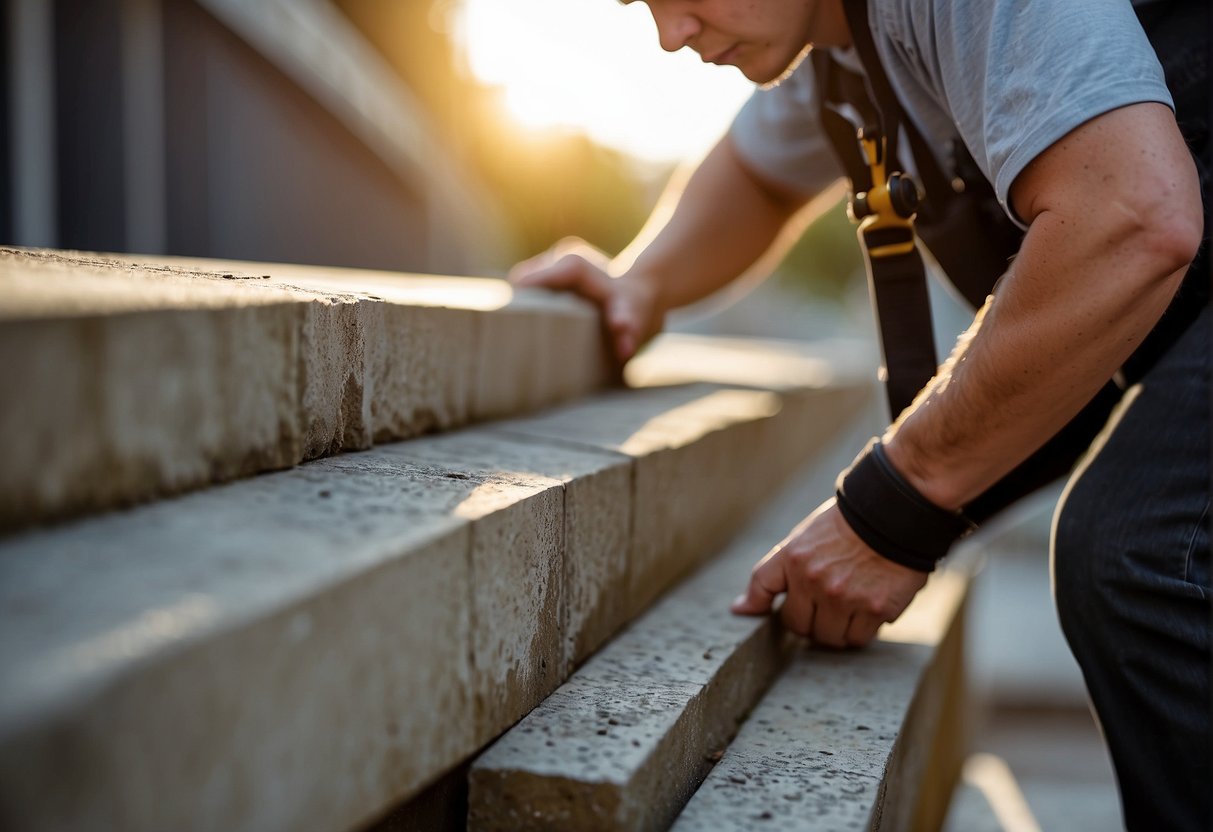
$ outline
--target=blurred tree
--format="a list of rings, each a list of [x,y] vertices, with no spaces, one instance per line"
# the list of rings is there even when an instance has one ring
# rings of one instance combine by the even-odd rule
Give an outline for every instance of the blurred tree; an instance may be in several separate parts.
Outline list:
[[[786,255],[779,269],[780,284],[807,295],[824,295],[840,301],[844,297],[863,268],[863,259],[856,239],[855,228],[846,214],[846,202],[843,198],[814,218],[798,241]]]

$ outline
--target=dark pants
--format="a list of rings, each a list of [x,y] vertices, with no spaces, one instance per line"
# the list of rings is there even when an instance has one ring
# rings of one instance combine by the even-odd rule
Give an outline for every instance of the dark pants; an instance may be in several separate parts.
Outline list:
[[[1135,830],[1213,830],[1210,711],[1213,706],[1210,689],[1210,315],[1207,307],[1185,334],[1127,394],[1091,453],[1070,482],[1059,507],[1054,530],[1054,584],[1062,627],[1081,667],[1117,773],[1127,828]]]
[[[1178,121],[1196,159],[1205,201],[1206,229],[1204,249],[1160,326],[1123,369],[1131,386],[1067,488],[1055,518],[1053,549],[1054,586],[1062,628],[1080,665],[1115,766],[1127,829],[1213,831],[1213,740],[1211,736],[1210,639],[1213,617],[1210,605],[1210,411],[1209,214],[1211,172],[1209,126],[1209,8],[1206,0],[1162,0],[1137,9],[1162,62],[1175,100]]]

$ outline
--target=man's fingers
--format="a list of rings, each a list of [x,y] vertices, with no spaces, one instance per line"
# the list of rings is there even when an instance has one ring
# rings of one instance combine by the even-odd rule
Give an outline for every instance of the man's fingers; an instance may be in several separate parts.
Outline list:
[[[847,646],[856,647],[861,647],[865,646],[874,639],[882,623],[880,619],[864,613],[856,613],[851,619],[846,631],[844,640]]]
[[[836,648],[841,648],[847,646],[846,634],[853,616],[849,611],[834,604],[822,603],[817,606],[813,622],[813,628],[807,633],[814,644]]]
[[[605,303],[609,295],[609,278],[590,263],[578,255],[566,255],[549,264],[542,265],[543,255],[518,265],[510,271],[509,280],[517,286],[546,288],[556,290],[570,290],[600,304]],[[539,267],[531,268],[532,263]]]
[[[821,614],[819,609],[805,594],[789,594],[785,600],[780,610],[780,618],[782,623],[787,630],[801,636],[807,636],[813,631],[815,619]]]
[[[623,294],[616,294],[608,303],[605,312],[606,322],[614,341],[616,353],[621,362],[627,362],[638,350],[644,336],[643,329],[644,325],[642,313],[638,308],[635,300]]]
[[[748,615],[759,615],[769,613],[775,597],[787,590],[787,583],[783,565],[782,550],[776,550],[766,556],[754,569],[746,590],[733,601],[731,609],[734,613]]]

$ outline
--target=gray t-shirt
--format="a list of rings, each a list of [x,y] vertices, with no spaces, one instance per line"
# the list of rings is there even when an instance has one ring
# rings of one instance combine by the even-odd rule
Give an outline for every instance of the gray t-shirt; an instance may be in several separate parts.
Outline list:
[[[1098,115],[1133,103],[1160,102],[1173,107],[1160,64],[1136,17],[1130,0],[868,0],[873,36],[884,68],[908,114],[937,151],[959,136],[993,186],[1001,205],[1007,210],[1010,184],[1037,155],[1075,128]],[[815,194],[842,174],[819,124],[817,97],[811,62],[806,61],[777,87],[756,92],[737,116],[729,132],[743,159],[760,174],[806,195]],[[840,60],[854,66],[854,54],[841,53]]]

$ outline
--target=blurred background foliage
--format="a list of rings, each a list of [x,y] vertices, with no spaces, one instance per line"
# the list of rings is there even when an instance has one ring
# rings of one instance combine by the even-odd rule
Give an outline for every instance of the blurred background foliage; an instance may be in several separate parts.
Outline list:
[[[412,0],[403,3],[380,0],[333,0],[410,87],[457,160],[495,194],[511,228],[509,253],[515,261],[543,250],[565,236],[579,236],[610,253],[620,251],[640,229],[673,171],[673,166],[638,160],[573,131],[537,133],[520,126],[507,115],[500,90],[476,80],[467,67],[451,27],[456,0]],[[777,284],[801,293],[838,299],[846,292],[861,265],[853,234],[840,202],[815,219],[778,268]]]

